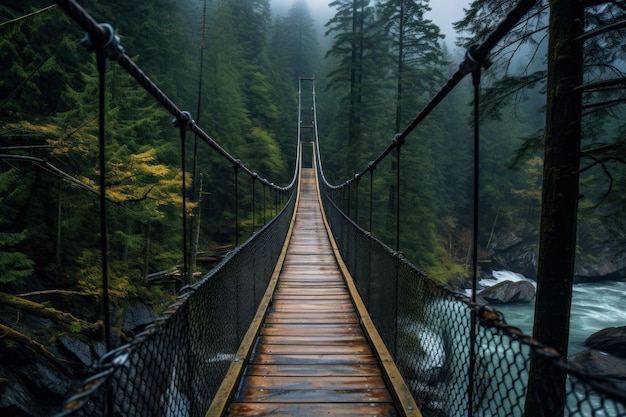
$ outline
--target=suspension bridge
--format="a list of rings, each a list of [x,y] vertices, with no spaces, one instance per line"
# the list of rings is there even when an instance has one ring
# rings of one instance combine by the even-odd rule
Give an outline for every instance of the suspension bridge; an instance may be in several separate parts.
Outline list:
[[[408,135],[466,75],[472,74],[476,82],[490,50],[536,2],[521,1],[483,44],[471,49],[459,69],[406,130],[395,136],[393,142],[366,169],[341,186],[330,185],[325,178],[319,148],[314,78],[299,79],[298,152],[293,183],[281,188],[258,176],[220,146],[166,96],[126,55],[111,26],[99,24],[73,0],[58,0],[58,4],[89,34],[90,47],[97,53],[101,78],[108,60],[114,60],[174,116],[183,140],[189,131],[203,140],[239,171],[273,189],[283,202],[275,217],[198,282],[183,288],[176,302],[157,320],[128,344],[115,349],[110,348],[79,392],[65,403],[61,416],[207,416],[241,415],[306,416],[312,415],[447,416],[532,416],[573,415],[626,416],[626,398],[614,385],[568,365],[558,352],[523,334],[518,328],[508,325],[500,313],[447,290],[349,218],[333,198],[335,192],[360,181],[405,141]],[[567,378],[544,378],[533,390],[539,408],[527,408],[530,356],[540,355]],[[311,83],[313,124],[302,124],[302,85]],[[102,256],[106,305],[106,256]],[[302,130],[312,131],[311,141],[302,140]],[[310,165],[303,162],[304,153],[310,155]],[[106,134],[102,115],[100,135]],[[105,330],[111,327],[106,312]]]

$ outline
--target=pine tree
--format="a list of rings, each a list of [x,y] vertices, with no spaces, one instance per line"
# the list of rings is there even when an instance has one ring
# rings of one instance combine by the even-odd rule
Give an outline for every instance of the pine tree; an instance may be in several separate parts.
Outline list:
[[[284,20],[285,51],[287,55],[288,65],[292,70],[291,74],[292,80],[296,80],[298,76],[313,76],[320,71],[318,61],[320,53],[319,46],[313,20],[305,0],[295,0],[288,14]]]
[[[439,42],[444,36],[440,34],[439,28],[431,21],[425,18],[425,13],[430,10],[427,0],[387,0],[380,3],[381,10],[379,19],[385,31],[391,39],[392,50],[395,56],[396,66],[394,73],[397,81],[396,94],[396,132],[400,132],[403,126],[407,121],[407,117],[416,114],[418,99],[429,93],[441,84],[443,78],[440,72],[442,65],[442,54]]]
[[[360,143],[362,132],[361,122],[362,118],[363,89],[364,75],[364,59],[366,55],[366,51],[368,31],[372,22],[371,18],[373,12],[369,5],[369,0],[335,0],[328,5],[337,9],[337,14],[326,23],[327,30],[326,36],[333,35],[333,44],[326,54],[326,58],[337,58],[337,68],[329,73],[328,87],[348,91],[346,96],[342,101],[346,102],[348,124],[347,141],[349,146]]]
[[[33,176],[29,175],[30,181],[23,178],[15,168],[0,172],[0,225],[3,229],[0,233],[0,288],[4,289],[9,285],[13,286],[19,284],[33,273],[34,262],[29,258],[27,254],[19,250],[19,245],[29,237],[28,229],[17,230],[14,221],[27,201]]]

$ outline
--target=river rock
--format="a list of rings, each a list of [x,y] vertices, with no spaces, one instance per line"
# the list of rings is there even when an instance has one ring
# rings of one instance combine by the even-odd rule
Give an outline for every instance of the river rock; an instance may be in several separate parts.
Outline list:
[[[128,329],[136,331],[152,323],[158,317],[155,313],[147,307],[144,303],[137,301],[125,307],[123,311],[122,323],[122,327]]]
[[[536,291],[534,286],[531,282],[525,281],[503,281],[481,291],[478,296],[488,304],[505,304],[509,303],[522,302],[526,303],[530,302],[534,299]]]
[[[568,359],[568,364],[579,370],[585,374],[591,374],[595,378],[606,379],[606,385],[620,392],[626,392],[626,359],[595,350],[589,349],[576,354]]]
[[[525,222],[520,222],[514,229],[494,238],[489,248],[493,253],[491,258],[492,262],[502,266],[505,269],[520,273],[527,277],[535,279],[536,275],[537,265],[538,233],[537,228]]]
[[[626,259],[621,248],[615,247],[602,250],[596,257],[582,257],[582,259],[577,259],[574,279],[575,283],[585,283],[605,281],[616,281],[626,279]]]
[[[455,274],[446,284],[446,289],[452,292],[457,293],[465,293],[465,290],[472,288],[472,280],[465,277],[461,274]]]
[[[626,326],[620,327],[612,327],[603,329],[589,336],[585,341],[585,345],[591,348],[605,352],[622,358],[626,358]]]
[[[36,405],[36,402],[32,397],[25,389],[19,380],[17,376],[11,374],[0,368],[0,410],[3,414],[1,415],[18,416],[23,416],[28,417],[32,416],[33,409]]]
[[[587,283],[592,282],[626,280],[626,258],[622,246],[612,238],[610,233],[604,225],[596,223],[592,225],[582,222],[578,227],[578,244],[580,253],[576,257],[574,283]],[[518,272],[531,279],[536,279],[537,275],[539,236],[537,225],[519,218],[515,226],[495,234],[486,249],[491,252],[487,259],[495,265],[501,265],[503,269]],[[604,236],[603,240],[597,237]],[[480,267],[486,267],[482,263]]]
[[[92,354],[91,349],[89,344],[79,339],[65,335],[58,338],[60,345],[70,353],[84,365],[88,367],[92,366],[94,360]]]

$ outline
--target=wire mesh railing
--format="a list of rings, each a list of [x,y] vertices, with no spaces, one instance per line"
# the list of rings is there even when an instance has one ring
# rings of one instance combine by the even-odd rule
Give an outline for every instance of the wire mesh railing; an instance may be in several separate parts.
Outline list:
[[[132,342],[106,354],[96,367],[96,375],[87,380],[79,393],[67,401],[64,410],[59,416],[125,415],[130,416],[165,416],[169,415],[204,416],[253,318],[271,277],[289,227],[295,204],[295,193],[288,203],[276,217],[245,243],[230,254],[198,283],[183,289],[176,303],[172,304],[163,316],[134,338]]]
[[[543,405],[542,416],[553,416],[563,412],[568,416],[624,416],[626,412],[626,398],[619,378],[599,377],[574,367],[556,352],[525,335],[518,328],[507,325],[502,314],[490,308],[471,303],[467,297],[451,292],[393,250],[351,221],[329,197],[329,193],[323,193],[324,208],[340,251],[371,316],[424,416],[525,416],[525,405],[531,354],[542,355],[551,359],[554,366],[566,371],[568,376],[565,387],[558,387],[557,381],[551,380],[542,381],[542,390],[539,400]],[[554,399],[563,390],[566,397],[564,410],[558,408],[560,403]],[[472,314],[477,318],[473,335]]]

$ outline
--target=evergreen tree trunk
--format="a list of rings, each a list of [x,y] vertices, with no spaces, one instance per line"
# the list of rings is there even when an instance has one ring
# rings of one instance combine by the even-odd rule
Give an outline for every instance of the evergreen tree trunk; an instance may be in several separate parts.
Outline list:
[[[61,248],[62,240],[62,197],[63,197],[62,192],[63,192],[62,185],[62,181],[59,181],[58,199],[57,212],[57,221],[56,246],[55,251],[56,267],[57,269],[61,267],[62,257],[61,259],[62,252]]]
[[[357,50],[357,45],[358,43],[356,37],[358,25],[358,0],[353,0],[352,7],[352,30],[351,63],[350,72],[351,70],[350,85],[350,98],[349,121],[349,126],[348,143],[349,147],[354,143],[356,134],[357,124],[356,118],[357,104],[357,66],[359,53]]]
[[[354,133],[353,142],[360,146],[362,128],[361,130],[361,125],[363,102],[363,84],[364,62],[364,57],[365,47],[364,43],[365,29],[365,2],[361,2],[358,22],[359,25],[357,30],[358,36],[358,56],[357,61],[356,98],[354,128]],[[357,146],[357,150],[361,148]]]
[[[579,158],[581,142],[581,92],[574,89],[582,84],[583,60],[581,42],[576,39],[583,33],[584,19],[583,8],[577,0],[550,0],[550,29],[548,76],[548,99],[547,103],[540,239],[538,259],[537,288],[533,337],[542,343],[554,348],[562,355],[567,355],[570,315],[576,246],[576,232],[579,191]],[[532,352],[525,415],[530,416],[554,416],[563,415],[566,374],[549,359]]]

